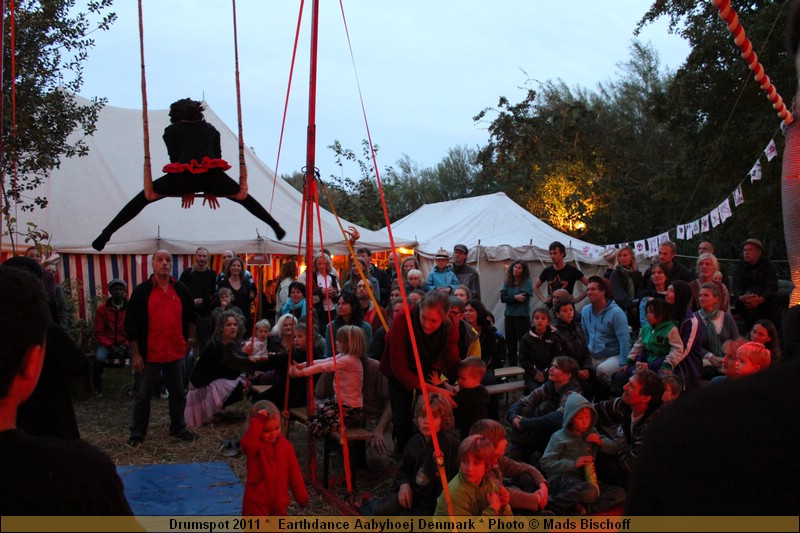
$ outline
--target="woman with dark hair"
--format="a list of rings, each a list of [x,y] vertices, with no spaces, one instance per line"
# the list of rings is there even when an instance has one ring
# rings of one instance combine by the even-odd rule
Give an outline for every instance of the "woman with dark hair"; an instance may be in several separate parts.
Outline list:
[[[357,298],[354,293],[348,291],[344,291],[339,294],[337,306],[337,316],[329,325],[325,327],[325,336],[326,346],[325,357],[331,357],[334,353],[334,342],[336,338],[336,333],[341,326],[346,325],[351,325],[359,327],[364,331],[366,339],[367,347],[371,343],[372,337],[372,328],[368,323],[362,320],[363,314],[363,310]]]
[[[423,376],[430,394],[440,394],[454,406],[454,389],[442,379],[447,378],[452,384],[457,379],[456,371],[460,361],[458,347],[458,328],[453,326],[448,318],[449,296],[441,291],[429,291],[410,311],[411,331],[405,316],[398,312],[386,339],[389,345],[381,361],[381,371],[389,380],[390,399],[393,417],[394,433],[398,443],[398,452],[402,451],[414,432],[413,417],[413,404],[421,386],[414,353],[414,344],[416,344]],[[412,344],[412,332],[416,342]]]
[[[648,301],[653,298],[659,298],[664,299],[667,291],[668,283],[668,279],[665,265],[659,262],[651,264],[650,271],[650,278],[647,286],[643,290],[640,296],[639,303],[639,324],[646,324],[646,312],[645,307]]]
[[[289,298],[289,285],[297,279],[298,274],[297,263],[291,260],[283,263],[281,266],[279,275],[276,281],[277,282],[276,293],[276,309],[279,314],[283,306]]]
[[[243,336],[243,323],[241,315],[231,310],[226,310],[219,315],[211,341],[208,343],[195,363],[190,379],[190,389],[188,393],[184,415],[187,427],[194,428],[207,424],[226,407],[243,399],[244,383],[244,373],[249,367],[248,357],[239,350]]]
[[[182,196],[182,207],[187,208],[192,205],[196,193],[202,193],[212,209],[219,207],[217,196],[226,197],[238,203],[272,228],[279,240],[283,239],[285,232],[274,218],[245,189],[241,190],[239,184],[224,172],[232,167],[222,158],[220,134],[214,126],[206,122],[203,115],[206,106],[201,102],[185,98],[171,104],[169,114],[171,124],[165,128],[163,138],[171,162],[163,167],[164,175],[153,182],[154,199],[148,199],[144,190],[135,196],[118,214],[92,243],[94,249],[102,251],[113,234],[135,217],[150,203],[167,196]]]
[[[507,269],[504,284],[500,292],[500,299],[506,306],[504,314],[505,318],[505,334],[508,345],[509,365],[513,366],[517,365],[518,357],[518,346],[520,338],[530,329],[530,299],[533,294],[533,284],[531,280],[529,268],[526,262],[521,260],[515,260]]]
[[[244,335],[249,338],[252,326],[251,303],[255,297],[256,293],[255,283],[244,275],[245,267],[243,260],[235,256],[226,263],[223,275],[218,283],[217,290],[224,288],[230,289],[233,295],[233,300],[230,304],[237,307],[242,311],[244,321]]]
[[[681,280],[675,280],[668,286],[665,299],[671,306],[673,319],[679,323],[679,330],[684,347],[683,352],[678,356],[668,355],[662,365],[660,373],[674,373],[680,377],[683,382],[684,390],[690,389],[698,385],[702,374],[703,348],[703,340],[704,328],[692,311],[692,292],[688,283]]]

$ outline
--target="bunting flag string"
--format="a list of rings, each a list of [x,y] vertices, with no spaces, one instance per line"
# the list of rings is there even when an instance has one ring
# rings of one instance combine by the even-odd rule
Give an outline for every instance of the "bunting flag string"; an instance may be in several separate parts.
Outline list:
[[[748,176],[751,183],[762,180],[763,173],[760,155],[757,160],[744,179],[740,181],[732,192],[706,214],[689,223],[680,223],[674,226],[675,240],[689,240],[718,226],[734,215],[729,197],[733,196],[733,207],[740,207],[745,201],[742,186]],[[660,244],[665,241],[671,240],[669,230],[659,235],[634,241],[632,246],[635,254],[640,257],[654,257],[658,255],[658,249]],[[610,250],[618,249],[631,244],[631,242],[600,246],[588,247],[583,250],[584,255],[599,259]],[[777,146],[773,137],[763,151],[768,162],[772,161],[778,154]]]

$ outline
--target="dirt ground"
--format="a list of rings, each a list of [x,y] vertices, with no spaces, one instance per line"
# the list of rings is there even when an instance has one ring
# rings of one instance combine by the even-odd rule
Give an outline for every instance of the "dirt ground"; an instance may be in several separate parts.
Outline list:
[[[169,437],[168,399],[153,398],[150,427],[143,445],[138,448],[127,446],[133,399],[127,395],[133,381],[129,368],[111,368],[104,371],[103,379],[105,396],[101,398],[90,397],[82,401],[75,401],[75,410],[82,438],[103,450],[120,466],[153,464],[225,461],[241,480],[246,478],[246,460],[244,456],[226,457],[219,452],[223,440],[239,438],[245,430],[244,414],[249,406],[243,402],[227,409],[232,415],[220,423],[213,423],[194,431],[200,438],[191,444]],[[383,495],[393,488],[393,471],[375,472],[357,469],[357,491],[351,496],[355,502],[367,492],[374,496]],[[288,512],[293,515],[339,515],[343,512],[341,508],[326,502],[321,493],[310,487],[311,504],[305,509],[293,503]],[[349,501],[340,454],[336,454],[331,464],[331,492],[344,502]],[[307,435],[303,426],[294,423],[289,431],[289,438],[294,446],[303,471],[307,477]],[[322,480],[322,442],[316,444],[317,479]]]

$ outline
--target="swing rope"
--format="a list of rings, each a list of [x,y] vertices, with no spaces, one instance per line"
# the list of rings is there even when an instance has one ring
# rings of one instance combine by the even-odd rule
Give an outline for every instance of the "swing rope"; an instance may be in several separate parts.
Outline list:
[[[270,212],[273,208],[275,192],[277,185],[278,172],[283,140],[285,131],[285,126],[287,117],[289,100],[291,89],[300,33],[304,3],[304,0],[301,0],[300,3],[293,48],[285,100],[277,153],[273,179],[273,186],[270,204]],[[301,221],[300,228],[300,232],[302,232],[303,225]]]
[[[153,201],[162,197],[154,191],[151,164],[150,141],[149,128],[148,109],[144,47],[144,32],[142,0],[138,0],[138,16],[139,30],[140,52],[141,76],[142,110],[143,141],[144,155],[143,168],[144,188],[145,196],[148,201]]]
[[[144,26],[142,0],[138,0],[138,12],[139,40],[141,71],[142,115],[144,159],[143,166],[144,191],[146,199],[152,202],[165,196],[154,191],[151,161],[149,126],[144,39]],[[235,69],[235,81],[237,108],[239,153],[239,192],[230,198],[241,201],[248,196],[247,171],[244,152],[243,128],[238,49],[238,41],[235,0],[232,0],[233,8],[233,14]],[[205,196],[201,193],[194,196]]]
[[[232,0],[233,31],[234,43],[235,69],[235,84],[237,108],[238,134],[239,179],[239,184],[240,188],[238,194],[234,195],[231,199],[240,200],[244,200],[248,194],[248,176],[245,158],[243,135],[243,126],[239,64],[238,41],[236,6],[236,0]]]

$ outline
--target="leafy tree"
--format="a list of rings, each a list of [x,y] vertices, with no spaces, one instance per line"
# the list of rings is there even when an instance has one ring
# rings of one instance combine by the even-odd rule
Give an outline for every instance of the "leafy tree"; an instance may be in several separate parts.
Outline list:
[[[116,14],[108,11],[114,0],[90,0],[84,7],[76,8],[76,0],[21,0],[15,3],[16,129],[12,128],[10,19],[7,11],[4,22],[3,93],[2,170],[5,177],[3,184],[3,213],[11,235],[16,233],[12,204],[25,211],[46,207],[48,199],[35,191],[47,178],[50,171],[58,167],[62,157],[84,156],[89,152],[83,137],[93,134],[99,112],[106,99],[95,99],[87,106],[78,105],[71,95],[80,91],[83,83],[83,64],[94,44],[91,34],[98,30],[107,30],[116,19]],[[69,137],[77,130],[81,135]]]

